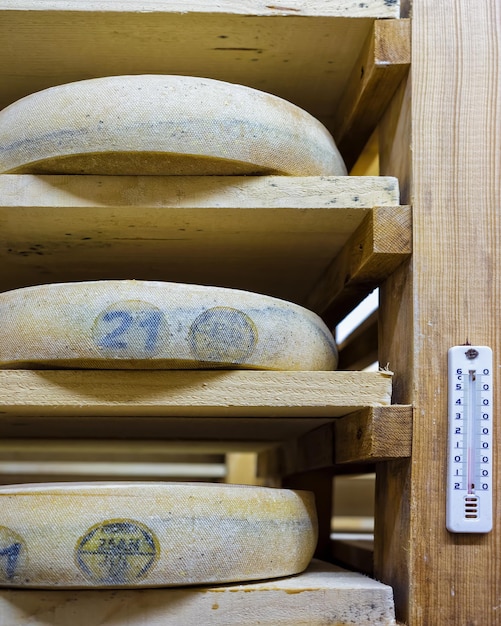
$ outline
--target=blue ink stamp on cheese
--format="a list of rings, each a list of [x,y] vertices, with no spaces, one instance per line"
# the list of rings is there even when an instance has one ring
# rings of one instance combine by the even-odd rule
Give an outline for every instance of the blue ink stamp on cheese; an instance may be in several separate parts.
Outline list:
[[[6,527],[0,525],[0,584],[5,583],[15,584],[20,582],[25,572],[27,563],[27,550],[25,542],[20,535]]]
[[[190,327],[188,338],[191,352],[198,360],[219,363],[226,363],[239,364],[243,363],[251,356],[255,349],[258,337],[257,329],[251,318],[243,312],[235,308],[221,306],[208,309],[198,316]]]
[[[168,336],[168,328],[164,312],[154,305],[138,300],[129,300],[114,303],[100,313],[94,322],[92,331],[94,341],[102,354],[113,358],[138,359],[152,357],[163,349]]]
[[[75,554],[77,566],[83,574],[85,578],[94,583],[106,585],[122,585],[131,584],[145,578],[150,570],[155,566],[160,554],[160,548],[158,540],[152,531],[145,525],[135,520],[117,519],[104,521],[90,528],[85,535],[78,540]]]

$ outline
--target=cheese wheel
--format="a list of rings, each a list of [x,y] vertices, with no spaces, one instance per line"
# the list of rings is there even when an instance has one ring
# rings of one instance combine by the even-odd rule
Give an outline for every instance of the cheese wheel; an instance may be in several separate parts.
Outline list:
[[[128,175],[219,175],[278,174],[305,176],[346,174],[346,169],[330,134],[322,124],[305,111],[278,97],[244,86],[204,78],[164,75],[132,75],[91,79],[53,87],[25,97],[0,112],[0,173]]]
[[[30,587],[144,587],[190,585],[273,578],[298,573],[307,567],[315,549],[317,534],[314,500],[312,493],[280,489],[231,485],[194,483],[54,483],[0,487],[0,585]]]
[[[337,364],[337,352],[332,334],[317,315],[299,306],[279,299],[239,290],[223,288],[150,281],[114,280],[41,285],[0,293],[0,368],[31,368],[182,369],[232,368],[283,370],[332,370]]]

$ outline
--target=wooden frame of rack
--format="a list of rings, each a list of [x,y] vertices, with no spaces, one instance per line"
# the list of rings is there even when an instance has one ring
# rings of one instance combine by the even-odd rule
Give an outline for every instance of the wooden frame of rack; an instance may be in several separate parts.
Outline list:
[[[498,624],[500,569],[497,565],[501,532],[497,523],[490,535],[452,535],[445,530],[446,399],[446,349],[466,341],[493,347],[499,389],[501,269],[499,158],[501,135],[500,59],[501,11],[496,0],[478,4],[440,0],[414,0],[412,20],[412,82],[406,75],[409,63],[409,20],[398,19],[398,5],[384,0],[359,4],[354,15],[352,2],[288,2],[286,7],[247,1],[236,14],[227,2],[198,2],[192,13],[174,1],[167,11],[163,0],[149,3],[150,13],[123,11],[119,0],[61,3],[56,0],[1,0],[0,28],[8,44],[0,62],[0,74],[5,77],[24,58],[24,76],[13,75],[2,87],[2,105],[51,84],[93,76],[106,40],[103,74],[145,71],[138,59],[149,57],[148,72],[167,72],[181,59],[183,73],[203,74],[267,89],[274,84],[278,93],[313,112],[329,126],[351,165],[376,126],[379,137],[381,175],[398,178],[400,202],[393,196],[383,203],[377,181],[351,179],[355,185],[367,185],[366,204],[352,188],[333,208],[348,220],[343,234],[321,260],[313,246],[301,254],[316,261],[308,267],[299,300],[334,322],[376,285],[382,285],[379,318],[379,361],[395,373],[337,372],[327,375],[263,373],[265,394],[245,390],[234,407],[226,401],[233,385],[240,389],[262,373],[233,372],[204,382],[195,372],[186,375],[197,394],[181,401],[182,411],[168,407],[160,379],[140,425],[153,435],[191,443],[186,431],[178,431],[181,413],[205,428],[205,444],[212,452],[223,431],[228,433],[220,448],[276,442],[275,449],[260,449],[260,473],[290,486],[313,485],[326,499],[320,509],[323,556],[328,555],[329,482],[333,472],[376,469],[377,481],[374,576],[393,587],[398,620],[410,625]],[[116,384],[107,395],[89,398],[84,388],[95,383],[92,373],[83,373],[69,390],[65,372],[1,372],[0,428],[12,442],[60,429],[62,437],[109,437],[120,420],[124,438],[138,433],[138,420],[132,417],[138,399],[124,400],[115,373],[106,374]],[[66,226],[64,213],[70,210],[80,230],[69,246],[85,255],[92,249],[82,214],[88,210],[109,229],[95,244],[109,243],[117,212],[129,219],[138,202],[109,200],[123,182],[99,181],[108,189],[100,196],[90,180],[91,199],[74,177],[16,177],[0,176],[2,233],[9,239],[16,219],[27,225],[46,224],[37,234],[54,254],[37,265],[54,277],[64,252],[53,232]],[[324,181],[305,211],[303,194],[281,188],[288,202],[276,203],[280,195],[273,186],[267,201],[295,223],[296,240],[287,232],[282,247],[294,245],[312,214],[311,226],[325,214],[338,181]],[[20,287],[30,279],[25,271],[43,258],[28,246],[31,236],[6,247],[23,254],[1,252],[3,268],[16,268]],[[242,210],[240,191],[228,185],[228,202],[212,210],[231,222],[264,207],[252,198],[252,185],[264,185],[266,181],[250,181],[248,211]],[[167,209],[156,196],[168,183],[158,180],[151,189],[142,228],[148,237],[148,220]],[[172,209],[179,220],[204,205],[181,200]],[[286,380],[286,389],[298,391],[292,402],[274,399]],[[337,395],[338,385],[358,387],[348,400]],[[59,210],[60,222],[43,221],[48,207]],[[261,441],[248,423],[256,414],[261,425]],[[195,37],[179,38],[180,26],[189,24]],[[142,25],[132,40],[124,35],[139,21]],[[61,58],[61,42],[66,54],[56,77],[51,73]],[[498,483],[500,456],[496,449],[494,485]],[[360,398],[364,380],[370,387],[369,398]],[[257,42],[249,45],[245,29],[252,30]],[[413,224],[412,257],[410,233],[410,204]],[[1,288],[12,288],[6,272]],[[100,12],[99,24],[92,20],[92,10]],[[128,243],[111,242],[126,252]],[[142,373],[131,373],[142,386]],[[176,53],[164,60],[170,45]],[[495,501],[495,519],[499,519],[499,503]],[[275,181],[293,187],[294,180]],[[95,417],[110,411],[104,422]],[[328,81],[330,89],[317,89]]]

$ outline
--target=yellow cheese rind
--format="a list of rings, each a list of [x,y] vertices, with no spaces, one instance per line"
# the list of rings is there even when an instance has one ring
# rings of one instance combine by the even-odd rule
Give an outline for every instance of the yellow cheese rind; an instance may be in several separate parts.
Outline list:
[[[322,124],[302,109],[276,96],[247,87],[205,78],[165,75],[131,75],[91,79],[53,87],[25,97],[0,112],[0,173],[131,175],[212,175],[281,174],[302,176],[345,175],[346,169],[330,134]]]
[[[0,293],[0,368],[28,368],[181,369],[233,368],[283,370],[333,370],[337,363],[337,352],[332,334],[318,316],[300,306],[278,299],[240,290],[165,282],[116,280],[41,285]]]
[[[303,572],[311,560],[317,540],[317,524],[313,495],[307,492],[257,487],[194,483],[55,483],[38,485],[15,485],[0,488],[0,586],[44,588],[134,587],[175,586],[266,579]]]

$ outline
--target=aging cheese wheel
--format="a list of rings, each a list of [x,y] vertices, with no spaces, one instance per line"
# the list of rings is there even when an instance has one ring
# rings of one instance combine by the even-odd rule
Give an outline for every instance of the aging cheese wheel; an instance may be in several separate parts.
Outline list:
[[[0,293],[0,367],[29,368],[182,369],[229,368],[285,370],[330,370],[335,368],[337,361],[336,347],[331,333],[317,315],[297,305],[275,298],[233,289],[150,281],[119,280],[41,285]]]
[[[243,86],[204,78],[164,75],[132,75],[91,79],[54,87],[25,97],[0,112],[0,173],[131,175],[151,174],[162,175],[215,175],[280,174],[306,176],[346,174],[346,169],[331,136],[322,124],[302,109],[276,96]]]
[[[170,586],[242,581],[278,577],[298,573],[306,568],[313,554],[317,539],[316,517],[312,493],[279,489],[196,483],[55,483],[0,487],[0,585],[32,587],[137,587]]]

